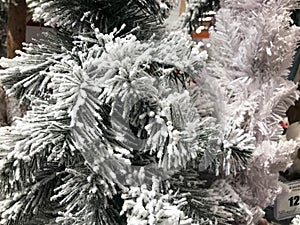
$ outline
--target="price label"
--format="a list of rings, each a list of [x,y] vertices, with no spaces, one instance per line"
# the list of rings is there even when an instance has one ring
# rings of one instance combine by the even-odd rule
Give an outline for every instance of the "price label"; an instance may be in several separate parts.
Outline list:
[[[278,196],[275,202],[274,211],[275,209],[274,215],[277,220],[281,220],[291,218],[299,214],[300,214],[300,181],[298,180],[299,181],[294,181],[289,183],[285,183],[289,186],[290,191],[282,194]]]

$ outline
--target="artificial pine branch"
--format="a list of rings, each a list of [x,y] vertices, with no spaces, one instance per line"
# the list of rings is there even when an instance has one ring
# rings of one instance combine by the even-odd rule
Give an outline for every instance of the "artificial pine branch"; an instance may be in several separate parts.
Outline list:
[[[117,0],[110,1],[104,0],[78,0],[74,1],[66,0],[61,1],[53,0],[41,0],[33,2],[34,3],[30,6],[36,10],[32,17],[36,20],[41,20],[46,21],[46,24],[55,27],[62,27],[77,34],[84,32],[90,32],[92,25],[100,29],[101,32],[106,33],[113,32],[114,28],[120,29],[125,25],[126,27],[119,34],[123,35],[139,27],[140,29],[136,32],[137,36],[144,38],[151,36],[156,29],[157,31],[163,20],[167,16],[165,7],[161,7],[158,0],[135,0],[131,1]],[[168,7],[165,3],[164,6]]]
[[[3,59],[0,65],[4,68],[11,67],[5,71],[0,71],[1,78],[1,82],[8,90],[9,88],[8,94],[13,96],[21,101],[28,101],[32,97],[40,97],[47,98],[47,95],[51,94],[51,89],[49,89],[48,85],[51,79],[46,73],[55,62],[60,60],[64,57],[66,52],[70,51],[73,47],[72,42],[72,38],[69,37],[70,33],[61,31],[56,33],[44,33],[39,41],[35,44],[25,44],[24,48],[25,52],[19,52],[21,55],[13,59]]]
[[[221,114],[229,117],[223,117],[224,133],[225,144],[230,147],[225,151],[233,158],[233,162],[226,160],[231,168],[245,163],[234,164],[238,153],[232,154],[234,146],[242,147],[244,152],[249,146],[253,156],[249,159],[248,154],[245,155],[248,162],[247,166],[240,167],[235,176],[231,177],[230,182],[240,195],[243,201],[250,205],[264,207],[273,202],[282,185],[278,180],[278,172],[285,169],[289,161],[288,156],[296,149],[298,144],[291,142],[281,142],[278,121],[284,116],[287,109],[299,96],[296,90],[296,85],[286,79],[288,74],[288,68],[292,61],[293,50],[297,43],[298,30],[289,25],[289,10],[296,6],[296,1],[287,0],[262,2],[258,1],[229,1],[225,0],[216,17],[216,31],[211,33],[211,40],[212,46],[209,51],[213,60],[207,63],[211,75],[218,78],[221,90],[225,93],[225,101],[224,108],[228,113]],[[267,193],[258,191],[258,187],[267,187],[272,190]],[[278,158],[285,159],[279,162]]]
[[[59,201],[64,213],[56,218],[63,224],[68,224],[68,221],[76,221],[80,224],[97,222],[101,224],[110,223],[111,217],[107,216],[105,220],[101,221],[98,214],[105,214],[104,210],[108,206],[98,201],[99,196],[103,199],[117,195],[119,189],[124,189],[124,183],[128,160],[134,150],[127,147],[128,140],[124,139],[118,127],[119,122],[112,112],[123,110],[121,117],[133,115],[130,107],[131,101],[152,95],[156,102],[152,112],[147,110],[151,118],[162,110],[166,110],[165,115],[161,114],[164,128],[170,127],[169,121],[178,120],[177,129],[184,134],[181,141],[188,145],[191,138],[197,140],[192,130],[186,129],[184,124],[190,120],[195,125],[199,119],[196,108],[190,115],[187,106],[178,115],[175,111],[182,110],[177,106],[172,112],[168,110],[177,104],[176,99],[181,99],[192,105],[189,101],[188,90],[184,91],[185,83],[190,79],[182,80],[178,83],[171,81],[179,74],[172,74],[179,69],[187,76],[187,71],[193,71],[202,65],[201,57],[194,52],[187,55],[182,55],[186,41],[184,37],[180,43],[172,37],[157,44],[159,48],[154,48],[155,44],[150,42],[141,43],[132,35],[117,39],[113,34],[105,35],[96,31],[96,39],[80,37],[74,41],[72,51],[63,50],[62,55],[59,54],[58,59],[63,55],[62,60],[53,59],[46,71],[41,71],[48,79],[47,90],[52,90],[42,95],[30,96],[37,98],[32,101],[31,108],[24,117],[19,119],[14,127],[9,130],[3,129],[4,134],[2,139],[4,172],[10,171],[1,182],[11,188],[7,192],[13,193],[15,187],[24,192],[26,188],[33,184],[39,169],[44,167],[49,162],[56,162],[62,164],[69,175],[70,179],[62,178],[61,183],[55,190],[57,197],[52,196],[52,200]],[[169,163],[172,156],[166,151],[166,147],[172,144],[175,150],[177,142],[171,143],[171,135],[163,145],[162,154],[153,148],[151,154],[156,155],[162,163]],[[148,71],[146,65],[160,64],[167,59],[171,62],[162,67],[160,76],[152,75],[153,71]],[[183,155],[176,156],[177,166],[183,165],[192,157],[197,145],[192,143],[194,150]],[[79,202],[84,202],[91,197],[87,206],[67,199],[75,193],[70,190],[75,184],[84,194],[77,193]],[[148,126],[147,130],[149,137],[148,142],[149,148],[155,142],[149,142],[159,130],[150,128],[151,122],[145,122],[139,129]],[[11,184],[8,182],[20,171],[26,172],[20,174],[20,179]],[[101,188],[93,194],[93,182],[99,183]],[[166,42],[171,44],[173,53],[165,51]],[[94,178],[87,183],[88,174],[92,174]],[[158,86],[149,86],[146,81],[158,84]],[[138,152],[149,151],[145,148],[139,148]],[[182,93],[171,93],[172,88]],[[141,122],[130,121],[135,125]],[[185,147],[178,145],[183,152]],[[160,86],[159,80],[166,86]],[[86,214],[90,216],[86,218],[81,218]],[[185,51],[191,52],[192,48]],[[97,213],[93,208],[98,208]],[[186,63],[192,60],[192,64]]]

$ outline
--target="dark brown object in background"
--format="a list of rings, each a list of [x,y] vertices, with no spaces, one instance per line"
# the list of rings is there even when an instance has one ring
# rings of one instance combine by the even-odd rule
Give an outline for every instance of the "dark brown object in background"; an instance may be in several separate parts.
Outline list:
[[[300,121],[300,101],[298,101],[300,100],[296,101],[294,106],[291,106],[288,110],[286,114],[287,114],[289,122],[289,124],[291,124],[295,122]]]
[[[22,48],[22,43],[25,41],[26,29],[27,5],[25,0],[10,0],[8,12],[7,31],[7,56],[8,58],[12,58],[16,56],[15,51],[17,50],[21,50]]]
[[[26,0],[9,0],[8,12],[7,25],[7,58],[12,58],[16,56],[15,50],[22,50],[22,43],[25,42],[26,33],[27,11],[27,7]],[[0,127],[10,125],[13,121],[12,117],[21,114],[19,113],[15,113],[20,111],[18,104],[7,97],[4,89],[1,83],[0,86]]]

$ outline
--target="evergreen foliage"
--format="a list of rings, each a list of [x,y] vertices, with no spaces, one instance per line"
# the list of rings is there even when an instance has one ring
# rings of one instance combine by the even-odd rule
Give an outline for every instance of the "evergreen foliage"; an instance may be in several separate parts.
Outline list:
[[[286,111],[298,98],[297,85],[287,79],[289,73],[288,68],[292,64],[295,47],[298,41],[297,37],[299,30],[295,27],[290,27],[290,9],[296,7],[297,1],[245,1],[224,1],[216,19],[216,31],[212,33],[211,42],[212,46],[209,52],[213,60],[207,67],[211,75],[217,77],[225,95],[225,109],[229,117],[224,117],[224,112],[218,117],[223,119],[224,129],[224,133],[229,132],[233,134],[232,130],[239,130],[238,136],[252,136],[254,148],[252,158],[248,161],[248,165],[237,177],[233,177],[231,182],[246,203],[259,206],[263,208],[273,203],[275,195],[270,193],[277,193],[282,189],[281,184],[277,182],[279,176],[278,171],[285,171],[290,155],[295,150],[295,143],[280,140],[281,129],[278,125],[278,121],[285,116]],[[268,187],[268,191],[258,191],[262,187]],[[226,149],[227,154],[232,155],[232,150]]]
[[[223,8],[218,12],[216,30],[211,37],[212,47],[206,50],[198,48],[184,32],[175,31],[156,39],[145,40],[162,20],[166,7],[171,1],[81,1],[43,0],[36,3],[35,18],[42,18],[59,29],[56,33],[47,33],[37,44],[26,44],[25,50],[16,59],[1,59],[0,64],[7,69],[0,72],[0,78],[10,94],[30,104],[29,109],[23,118],[18,118],[13,126],[0,128],[0,206],[1,224],[6,225],[115,225],[119,224],[150,225],[180,225],[241,224],[254,225],[262,216],[262,208],[272,203],[283,186],[278,180],[278,172],[285,169],[291,161],[290,154],[299,147],[297,143],[279,140],[280,134],[278,120],[298,96],[295,85],[285,79],[297,40],[297,31],[288,25],[288,11],[294,7],[295,0],[250,1],[239,0],[223,1]],[[129,32],[138,25],[142,28],[137,36]]]
[[[102,33],[111,33],[116,27],[118,30],[125,25],[125,27],[120,34],[125,34],[139,27],[136,33],[136,35],[140,37],[149,38],[153,33],[153,32],[158,30],[164,19],[168,14],[169,7],[172,7],[172,1],[148,0],[135,0],[131,1],[115,0],[111,1],[105,0],[75,0],[63,0],[59,1],[55,0],[37,0],[32,2],[30,5],[35,11],[33,18],[36,20],[45,21],[45,24],[55,27],[59,27],[77,34],[83,32],[91,31],[91,26],[96,26]]]

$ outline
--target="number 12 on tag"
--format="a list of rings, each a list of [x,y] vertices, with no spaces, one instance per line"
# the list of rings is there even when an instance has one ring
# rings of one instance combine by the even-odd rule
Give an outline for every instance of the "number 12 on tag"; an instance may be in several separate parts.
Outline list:
[[[289,188],[289,192],[284,193],[278,196],[275,203],[274,210],[275,219],[280,220],[291,218],[295,216],[296,215],[300,214],[300,180],[299,180],[288,183],[285,184],[287,184]]]
[[[290,204],[290,207],[297,206],[299,205],[300,196],[296,195],[298,196],[293,196],[288,199]]]

